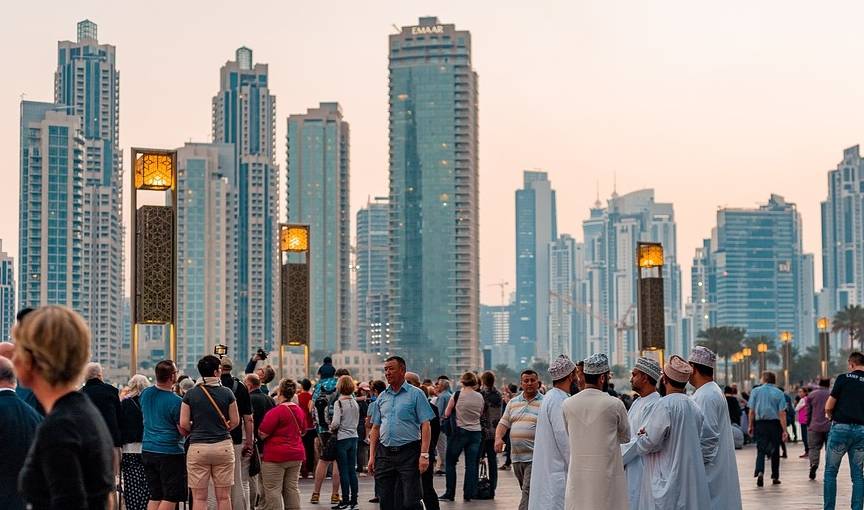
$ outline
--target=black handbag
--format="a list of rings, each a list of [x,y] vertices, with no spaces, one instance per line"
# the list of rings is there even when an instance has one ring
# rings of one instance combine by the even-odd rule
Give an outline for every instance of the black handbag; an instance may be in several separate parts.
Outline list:
[[[318,435],[322,445],[322,451],[320,457],[321,460],[328,461],[335,461],[337,456],[337,435],[330,432],[323,432]]]
[[[456,391],[452,398],[454,402],[453,410],[448,418],[444,419],[441,423],[441,432],[449,437],[456,433],[457,428],[456,411],[456,405],[458,402],[460,391]]]
[[[481,500],[489,500],[494,499],[494,493],[492,483],[488,473],[488,467],[485,459],[479,463],[479,474],[474,499]]]

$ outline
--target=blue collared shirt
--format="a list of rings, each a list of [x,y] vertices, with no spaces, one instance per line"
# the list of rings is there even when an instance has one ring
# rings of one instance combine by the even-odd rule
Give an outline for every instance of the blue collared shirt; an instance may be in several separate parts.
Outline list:
[[[786,410],[786,401],[783,392],[773,384],[762,384],[752,390],[750,397],[748,401],[748,405],[753,411],[756,420],[775,420],[779,419],[779,412]]]
[[[399,390],[395,392],[390,386],[378,396],[375,405],[371,406],[372,416],[372,424],[380,427],[380,441],[384,446],[396,447],[420,440],[422,423],[430,421],[434,418],[434,413],[422,391],[404,381]]]

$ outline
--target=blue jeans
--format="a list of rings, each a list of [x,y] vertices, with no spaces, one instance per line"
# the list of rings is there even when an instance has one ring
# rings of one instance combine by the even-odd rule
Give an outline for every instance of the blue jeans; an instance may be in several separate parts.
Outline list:
[[[473,499],[475,495],[479,472],[478,462],[482,439],[482,431],[468,431],[458,427],[456,432],[448,438],[445,467],[446,479],[446,487],[445,494],[450,497],[455,497],[456,481],[456,465],[463,450],[465,454],[465,474],[463,486],[463,499]]]
[[[337,442],[336,449],[337,457],[336,459],[339,471],[342,494],[342,503],[357,504],[358,492],[358,479],[356,469],[358,437],[339,440]]]
[[[834,423],[830,430],[826,452],[826,463],[824,475],[823,496],[825,510],[834,510],[836,501],[836,493],[837,489],[836,480],[840,464],[844,455],[849,453],[849,463],[853,487],[850,507],[854,510],[861,510],[864,505],[864,464],[864,425]]]

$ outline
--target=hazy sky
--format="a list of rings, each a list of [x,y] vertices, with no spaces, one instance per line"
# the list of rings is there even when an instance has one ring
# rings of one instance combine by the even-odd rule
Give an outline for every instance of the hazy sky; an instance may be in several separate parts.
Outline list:
[[[474,65],[479,74],[482,302],[497,304],[501,297],[495,281],[514,281],[514,194],[524,169],[546,169],[558,194],[558,230],[581,239],[581,224],[595,198],[597,183],[604,200],[611,192],[615,174],[619,193],[653,186],[658,201],[674,201],[678,227],[678,257],[683,266],[686,297],[692,252],[715,223],[717,206],[749,207],[766,201],[773,191],[796,203],[804,218],[804,250],[816,253],[817,287],[821,281],[819,203],[826,194],[826,171],[836,166],[844,148],[864,141],[864,71],[863,2],[731,1],[724,2],[576,0],[536,2],[510,1],[329,1],[227,2],[205,1],[77,2],[17,2],[4,4],[6,22],[0,38],[6,64],[0,87],[0,153],[9,184],[0,187],[0,233],[4,250],[17,257],[20,94],[31,100],[52,100],[57,40],[76,38],[76,22],[87,17],[99,24],[99,41],[116,45],[121,80],[120,135],[128,169],[129,146],[176,147],[187,141],[210,141],[211,98],[218,89],[219,69],[239,45],[253,48],[255,61],[269,63],[271,88],[277,97],[277,157],[284,189],[286,117],[323,101],[339,101],[351,126],[351,193],[354,212],[371,196],[387,194],[387,36],[396,26],[416,24],[418,16],[431,15],[472,32]]]

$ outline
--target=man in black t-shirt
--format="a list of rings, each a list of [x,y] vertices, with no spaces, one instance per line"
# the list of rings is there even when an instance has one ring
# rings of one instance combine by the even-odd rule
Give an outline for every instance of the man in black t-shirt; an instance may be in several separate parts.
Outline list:
[[[825,508],[834,508],[836,500],[836,478],[843,457],[848,451],[850,459],[850,470],[852,474],[853,488],[852,508],[861,508],[861,500],[862,468],[864,468],[864,418],[864,355],[860,352],[852,352],[848,359],[849,373],[838,376],[825,405],[825,414],[832,422],[826,453],[826,465],[824,474],[823,497]]]
[[[236,509],[249,509],[249,464],[252,452],[254,435],[253,412],[249,392],[243,382],[232,376],[233,362],[229,357],[223,356],[220,361],[221,375],[220,381],[223,386],[231,389],[235,396],[241,421],[240,425],[231,431],[231,435],[235,453],[235,478],[231,493],[232,507]]]

